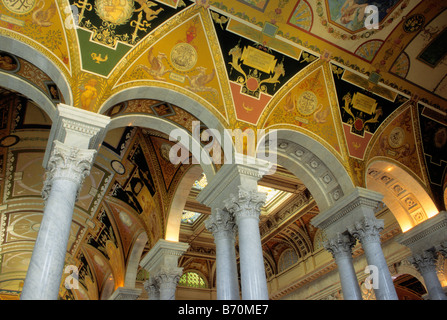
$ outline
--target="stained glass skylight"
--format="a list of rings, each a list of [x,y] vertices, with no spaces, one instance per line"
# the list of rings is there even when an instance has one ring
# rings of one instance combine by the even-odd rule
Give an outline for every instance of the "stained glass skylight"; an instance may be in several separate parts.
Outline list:
[[[183,210],[181,221],[181,223],[192,225],[199,217],[200,219],[201,214],[196,212],[185,210]]]

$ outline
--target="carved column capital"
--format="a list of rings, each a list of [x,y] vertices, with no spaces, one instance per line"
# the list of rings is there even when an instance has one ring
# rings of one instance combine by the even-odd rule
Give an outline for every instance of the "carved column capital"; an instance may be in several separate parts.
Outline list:
[[[84,180],[89,174],[97,151],[90,149],[81,149],[74,147],[65,145],[65,144],[59,141],[54,141],[54,145],[47,165],[46,180],[45,179],[42,192],[42,196],[45,201],[48,198],[51,188],[53,180],[59,179],[68,180],[74,182],[78,187],[78,191]]]
[[[159,300],[160,298],[159,285],[157,282],[156,278],[152,276],[150,276],[148,280],[147,280],[143,283],[144,289],[148,292],[149,300]]]
[[[445,241],[435,246],[435,250],[442,254],[446,259],[447,257],[447,241]]]
[[[229,198],[225,202],[225,208],[231,213],[235,216],[236,220],[249,217],[258,219],[262,208],[265,204],[266,194],[253,190],[247,190],[242,186],[238,186],[239,190],[237,195],[231,194]]]
[[[162,267],[154,276],[154,278],[158,286],[158,288],[162,289],[173,290],[174,293],[180,279],[183,273],[183,268],[177,267]]]
[[[324,242],[323,246],[331,253],[334,259],[343,258],[352,258],[352,248],[354,247],[356,240],[351,236],[338,233],[336,236]]]
[[[357,221],[352,225],[347,228],[350,234],[360,241],[362,245],[369,243],[375,242],[380,244],[380,233],[384,227],[384,221],[373,218],[365,217],[358,221]]]
[[[205,221],[205,226],[207,230],[211,232],[216,240],[221,239],[234,239],[237,230],[237,226],[232,215],[226,210],[216,209],[214,213]]]
[[[413,256],[408,259],[411,264],[422,274],[424,274],[428,272],[435,272],[436,274],[436,257],[434,253],[426,250],[420,253],[413,254]]]

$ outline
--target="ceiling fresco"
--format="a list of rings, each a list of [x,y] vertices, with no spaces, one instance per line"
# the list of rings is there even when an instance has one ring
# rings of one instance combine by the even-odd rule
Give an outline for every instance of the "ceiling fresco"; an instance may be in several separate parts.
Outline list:
[[[236,0],[232,1],[152,0],[0,0],[0,40],[9,39],[29,46],[31,54],[0,44],[0,79],[12,79],[37,90],[55,107],[60,102],[115,118],[148,115],[192,132],[193,122],[203,120],[203,114],[169,99],[133,97],[132,92],[147,87],[174,92],[198,104],[227,129],[287,129],[303,133],[319,142],[334,155],[346,169],[355,185],[366,187],[369,179],[379,180],[385,175],[370,169],[378,160],[402,168],[432,198],[438,210],[445,210],[447,203],[447,94],[446,3],[438,0],[389,0],[385,1],[323,0]],[[66,299],[100,299],[124,284],[126,269],[139,233],[148,234],[144,254],[161,238],[165,238],[168,215],[177,188],[192,164],[171,164],[166,155],[174,142],[156,129],[129,126],[109,131],[90,175],[85,181],[75,208],[66,261],[79,269],[81,289],[74,293],[61,287],[60,297]],[[20,293],[43,212],[41,193],[45,173],[42,164],[52,119],[24,93],[15,92],[6,81],[0,82],[0,193],[1,197],[0,262],[0,295],[17,297]],[[260,220],[268,275],[278,274],[315,249],[320,235],[308,222],[319,212],[306,187],[280,169],[277,177],[265,186],[293,194]],[[184,267],[202,274],[208,286],[215,283],[213,238],[202,225],[209,211],[194,200],[200,189],[194,189],[186,203],[185,212],[200,213],[192,222],[185,217],[179,240],[191,243],[191,249],[182,261]],[[377,7],[377,26],[368,28],[374,13],[364,11],[369,4]],[[396,191],[403,204],[411,193],[402,185],[404,192]],[[390,190],[396,185],[383,183],[384,189]],[[55,77],[54,68],[61,74]]]

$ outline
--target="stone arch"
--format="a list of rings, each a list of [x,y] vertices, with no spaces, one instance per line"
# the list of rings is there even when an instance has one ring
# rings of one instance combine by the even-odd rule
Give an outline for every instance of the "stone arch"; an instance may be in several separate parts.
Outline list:
[[[174,130],[182,130],[186,132],[184,129],[165,119],[148,114],[134,115],[130,114],[116,117],[111,120],[108,127],[108,131],[122,127],[131,126],[152,129],[156,130],[168,135]],[[184,141],[179,141],[180,144],[192,153],[193,157],[201,160],[201,166],[203,171],[207,176],[212,177],[216,174],[216,169],[212,162],[212,158],[207,154],[196,140],[192,136],[188,131],[187,135],[193,146],[190,151],[189,144]],[[204,158],[206,158],[204,162]]]
[[[136,238],[133,244],[132,249],[127,262],[125,278],[124,283],[124,287],[135,288],[135,284],[139,265],[142,255],[143,251],[148,239],[146,232],[142,231]]]
[[[190,167],[181,180],[176,190],[172,201],[167,220],[166,230],[166,234],[165,239],[172,241],[179,241],[179,236],[180,230],[181,218],[186,202],[192,186],[197,179],[202,175],[203,170],[199,165]]]
[[[228,141],[232,141],[231,135],[216,115],[194,99],[174,90],[160,87],[140,86],[136,86],[118,92],[105,101],[99,109],[98,113],[103,114],[112,107],[118,104],[129,100],[140,99],[150,99],[162,101],[178,106],[191,114],[201,121],[207,128],[217,131],[219,133],[218,140],[222,147],[223,138],[226,137]],[[225,162],[234,163],[233,161],[235,152],[231,152],[231,158],[225,158]],[[208,178],[210,182],[214,175],[211,175]],[[235,149],[231,144],[231,150]]]
[[[0,50],[13,54],[30,62],[48,75],[57,86],[64,98],[66,104],[73,105],[73,97],[71,87],[65,76],[57,66],[45,55],[38,51],[34,48],[18,40],[2,35],[0,35]],[[23,93],[40,105],[40,101],[34,100],[33,97],[27,95],[27,92],[23,92],[23,90],[29,90],[24,87],[20,87],[20,90],[15,90],[22,93]],[[3,85],[8,82],[0,81]],[[54,115],[49,113],[50,117]],[[15,88],[9,88],[13,90]]]
[[[24,80],[11,74],[1,73],[0,71],[0,80],[1,86],[5,88],[19,93],[30,99],[50,117],[53,124],[57,116],[57,111],[55,106],[53,102],[40,90],[36,87]]]
[[[302,181],[309,190],[321,211],[328,209],[331,205],[344,196],[354,191],[354,185],[351,178],[346,170],[333,153],[326,148],[322,144],[303,133],[286,129],[271,130],[259,141],[257,152],[262,155],[267,154],[270,161],[276,156],[275,162],[280,165],[286,168]],[[267,145],[265,149],[263,145]]]
[[[398,164],[389,160],[381,159],[372,159],[367,166],[365,181],[368,189],[379,192],[384,195],[383,201],[393,214],[400,226],[403,232],[407,231],[416,225],[435,215],[439,212],[432,198],[423,185],[404,168]]]

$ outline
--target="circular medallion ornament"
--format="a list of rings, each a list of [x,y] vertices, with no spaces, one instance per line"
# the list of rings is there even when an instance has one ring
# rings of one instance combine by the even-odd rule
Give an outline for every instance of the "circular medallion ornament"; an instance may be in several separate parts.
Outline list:
[[[197,62],[198,58],[197,52],[195,48],[191,45],[187,43],[178,43],[172,48],[170,55],[171,62],[174,66],[176,68],[181,71],[187,71],[193,68]]]
[[[407,18],[403,24],[403,28],[405,32],[410,33],[418,31],[421,29],[425,22],[425,16],[421,14],[416,14]]]
[[[125,168],[123,164],[119,161],[118,160],[114,160],[112,161],[111,162],[111,166],[112,168],[117,174],[122,175],[125,173]]]
[[[13,146],[19,142],[20,140],[20,138],[18,136],[14,135],[10,135],[6,136],[1,139],[0,140],[0,147],[9,147]]]
[[[36,0],[2,0],[3,5],[10,11],[17,14],[26,14],[32,11],[34,8],[36,4]]]
[[[391,148],[398,148],[402,146],[404,141],[405,135],[405,131],[400,127],[395,127],[391,132],[388,138],[388,142]]]
[[[95,8],[96,12],[101,19],[116,25],[124,25],[129,21],[133,14],[135,9],[133,0],[95,0]]]
[[[317,106],[318,101],[317,97],[313,92],[309,91],[306,91],[302,93],[298,99],[297,104],[297,109],[299,113],[305,116],[312,114],[315,110]]]

